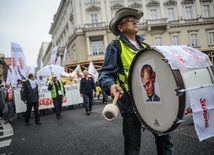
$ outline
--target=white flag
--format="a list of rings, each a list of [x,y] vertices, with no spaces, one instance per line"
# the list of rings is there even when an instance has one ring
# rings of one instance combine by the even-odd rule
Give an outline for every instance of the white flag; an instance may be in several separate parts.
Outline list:
[[[7,83],[11,83],[12,85],[12,72],[9,70],[11,69],[8,69],[7,74],[6,84]],[[8,67],[10,68],[10,66]]]
[[[26,77],[27,67],[25,58],[24,53],[20,45],[16,43],[11,43],[11,54],[12,62],[11,60],[12,69],[12,73],[13,77],[15,73],[14,73],[15,71],[14,70],[16,69],[20,75],[22,79],[26,79]],[[17,83],[17,79],[16,81],[12,81],[13,84],[13,82]]]
[[[53,64],[54,66],[55,62],[56,56],[58,50],[58,46],[55,46],[52,50],[51,57],[51,61],[50,59],[51,62],[51,66]]]
[[[59,55],[56,62],[56,66],[57,65],[61,66],[61,57]]]
[[[91,74],[94,79],[95,83],[96,82],[98,77],[98,73],[91,60],[90,62],[88,70],[88,73]]]
[[[187,91],[188,94],[189,92],[190,98],[190,102],[192,109],[193,113],[193,117],[195,128],[196,131],[200,141],[211,137],[214,136],[214,86],[210,86],[208,87],[200,88]]]
[[[65,60],[67,53],[67,46],[64,50],[63,61],[62,62],[62,66],[65,67]]]
[[[44,67],[44,65],[42,59],[40,61],[40,69]]]

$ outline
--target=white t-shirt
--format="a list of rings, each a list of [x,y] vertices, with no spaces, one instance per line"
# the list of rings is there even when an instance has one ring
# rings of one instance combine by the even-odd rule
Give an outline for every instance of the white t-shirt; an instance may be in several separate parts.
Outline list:
[[[137,41],[128,40],[138,49],[140,49],[140,47],[138,43],[137,42]]]

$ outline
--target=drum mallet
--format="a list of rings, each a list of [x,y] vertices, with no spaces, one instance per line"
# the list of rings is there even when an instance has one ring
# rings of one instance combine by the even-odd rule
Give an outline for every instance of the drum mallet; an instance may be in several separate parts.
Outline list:
[[[118,92],[117,92],[112,103],[111,105],[111,103],[106,105],[103,110],[102,112],[102,116],[108,121],[112,121],[116,118],[117,118],[119,110],[117,106],[116,107],[116,103],[119,98],[120,93]]]

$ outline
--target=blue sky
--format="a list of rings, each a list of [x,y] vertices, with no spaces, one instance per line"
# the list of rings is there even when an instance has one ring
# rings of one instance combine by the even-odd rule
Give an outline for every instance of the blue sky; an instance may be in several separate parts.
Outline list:
[[[53,17],[57,10],[61,0],[0,0],[0,53],[4,53],[5,57],[11,57],[10,44],[12,42],[18,43],[22,48],[25,54],[27,65],[32,66],[37,66],[36,62],[39,50],[42,42],[51,42],[51,36],[49,33],[50,26],[53,21]]]

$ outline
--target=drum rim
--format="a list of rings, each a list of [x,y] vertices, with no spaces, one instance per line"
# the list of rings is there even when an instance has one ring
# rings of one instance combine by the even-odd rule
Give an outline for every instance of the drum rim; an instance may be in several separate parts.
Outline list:
[[[164,58],[164,56],[159,50],[154,47],[148,47],[150,48],[143,49],[138,52],[133,59],[133,60],[130,67],[128,79],[128,83],[130,96],[130,100],[135,112],[137,117],[142,124],[145,125],[148,130],[154,133],[167,133],[171,132],[177,128],[180,124],[181,123],[177,123],[178,121],[182,119],[184,114],[185,110],[186,94],[185,93],[181,96],[178,96],[178,105],[179,103],[178,110],[179,108],[176,119],[171,127],[167,130],[162,132],[155,130],[149,126],[147,124],[144,120],[139,113],[139,112],[135,104],[132,91],[132,74],[135,63],[137,60],[140,54],[144,52],[149,49],[150,50],[152,49],[156,51]],[[169,68],[170,68],[175,79],[176,85],[181,89],[185,89],[183,80],[181,74],[179,70],[172,70],[171,66],[169,64]]]

